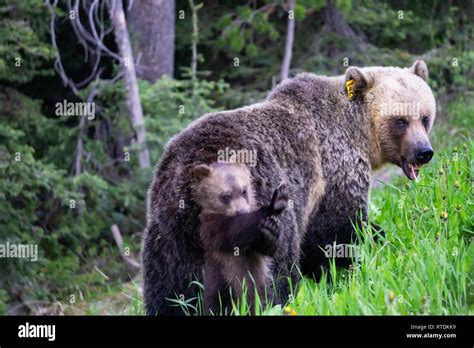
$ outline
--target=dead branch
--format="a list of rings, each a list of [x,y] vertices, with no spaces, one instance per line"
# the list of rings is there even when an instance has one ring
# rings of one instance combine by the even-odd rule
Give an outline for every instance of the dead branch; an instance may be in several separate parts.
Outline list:
[[[288,78],[291,61],[293,46],[295,27],[294,11],[295,5],[295,0],[289,0],[288,20],[285,47],[284,57],[282,65],[281,76],[281,82]]]
[[[130,271],[134,273],[140,270],[140,263],[139,263],[130,256],[126,254],[126,252],[123,245],[123,241],[122,236],[118,227],[115,223],[111,226],[111,230],[115,241],[120,251],[122,258],[129,268]]]
[[[85,126],[86,117],[82,117],[80,118],[78,139],[76,144],[75,157],[74,166],[72,176],[78,176],[81,172],[81,160],[83,156],[84,149],[83,148],[83,137]],[[87,100],[87,103],[93,103],[94,98],[100,93],[96,85],[94,85],[89,93]],[[99,73],[98,77],[101,75]]]

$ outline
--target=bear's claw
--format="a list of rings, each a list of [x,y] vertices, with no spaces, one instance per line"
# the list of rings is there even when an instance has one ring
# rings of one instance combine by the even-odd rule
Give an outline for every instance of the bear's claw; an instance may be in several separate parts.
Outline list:
[[[260,252],[265,255],[269,256],[273,255],[277,248],[280,235],[280,226],[279,221],[272,216],[264,219],[260,222],[259,229],[262,235],[262,247],[260,248]]]
[[[286,208],[288,204],[289,196],[289,191],[287,185],[283,182],[274,192],[272,198],[270,206],[270,215],[278,215],[282,213]]]

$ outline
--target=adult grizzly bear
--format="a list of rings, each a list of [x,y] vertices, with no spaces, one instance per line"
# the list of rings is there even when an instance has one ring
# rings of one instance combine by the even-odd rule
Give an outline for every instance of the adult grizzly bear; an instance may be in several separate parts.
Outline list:
[[[276,302],[285,302],[289,293],[288,279],[297,280],[297,271],[292,265],[299,265],[304,274],[319,277],[321,268],[327,261],[321,248],[331,243],[350,243],[353,232],[352,223],[360,218],[367,219],[370,171],[387,162],[399,165],[410,179],[416,179],[420,166],[431,159],[433,152],[427,136],[435,119],[435,100],[427,84],[428,70],[424,61],[416,61],[410,69],[391,67],[348,68],[344,76],[327,77],[303,73],[278,85],[264,102],[233,110],[208,114],[195,121],[170,141],[158,165],[155,178],[149,190],[147,224],[142,253],[144,277],[144,293],[147,315],[181,314],[182,310],[168,301],[177,297],[190,302],[197,294],[197,288],[189,285],[194,279],[202,279],[203,250],[199,240],[199,206],[192,200],[193,171],[194,165],[215,163],[219,152],[225,149],[257,151],[257,166],[249,166],[258,207],[268,203],[275,188],[282,182],[287,182],[290,199],[295,203],[281,214],[282,231],[280,249],[274,254],[273,272]],[[346,87],[347,81],[351,87],[349,99]]]

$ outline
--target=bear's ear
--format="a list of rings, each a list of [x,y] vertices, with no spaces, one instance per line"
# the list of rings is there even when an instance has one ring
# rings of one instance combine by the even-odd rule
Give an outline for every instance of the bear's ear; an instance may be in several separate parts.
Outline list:
[[[422,60],[416,60],[412,66],[409,69],[410,72],[420,77],[425,81],[429,80],[428,79],[428,69],[426,63]]]
[[[360,69],[356,67],[349,67],[346,71],[345,75],[346,87],[347,93],[350,99],[354,99],[358,97],[363,97],[371,86],[372,82],[369,76]]]
[[[193,171],[195,178],[199,181],[208,176],[211,172],[211,167],[205,164],[199,164],[201,165],[196,165],[193,169]]]

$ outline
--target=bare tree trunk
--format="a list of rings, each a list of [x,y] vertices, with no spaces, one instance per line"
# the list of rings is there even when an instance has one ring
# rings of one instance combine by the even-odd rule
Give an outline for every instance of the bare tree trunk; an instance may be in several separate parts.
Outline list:
[[[133,57],[131,46],[124,13],[122,4],[122,0],[118,0],[111,3],[109,10],[113,25],[115,37],[122,61],[123,72],[127,96],[127,103],[130,113],[132,125],[136,133],[139,150],[139,163],[141,168],[150,168],[150,162],[149,154],[146,142],[146,130],[145,125],[138,87]]]
[[[136,57],[140,57],[140,62],[136,68],[139,77],[154,82],[163,75],[173,76],[175,41],[175,0],[134,0],[128,15],[128,20],[133,40],[133,49]]]
[[[192,55],[191,68],[192,90],[192,96],[194,100],[196,95],[197,73],[197,69],[198,57],[197,46],[199,38],[198,19],[197,15],[197,11],[202,7],[202,4],[196,6],[193,0],[189,0],[189,5],[191,9],[192,13],[192,26],[193,30],[192,35]]]
[[[295,26],[294,12],[295,4],[295,0],[289,0],[289,9],[287,29],[285,48],[284,56],[281,73],[281,81],[282,81],[288,78],[291,61],[293,46]]]
[[[347,23],[344,18],[342,11],[338,10],[333,0],[326,0],[326,6],[322,9],[323,15],[323,19],[324,25],[322,29],[322,33],[335,33],[342,37],[350,39],[356,44],[361,47],[365,47],[365,39],[354,32],[354,31]]]

